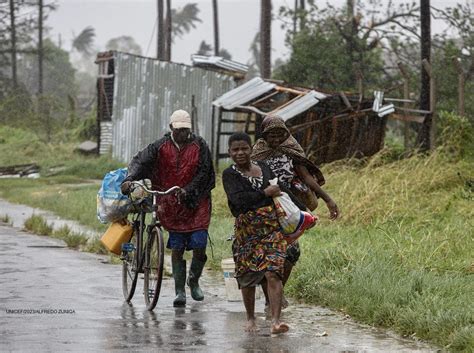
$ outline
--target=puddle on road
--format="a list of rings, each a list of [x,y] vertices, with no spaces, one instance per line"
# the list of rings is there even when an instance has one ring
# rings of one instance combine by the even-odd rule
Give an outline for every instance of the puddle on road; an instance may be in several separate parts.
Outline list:
[[[270,322],[264,315],[262,301],[258,306],[257,318],[260,332],[253,334],[243,332],[245,321],[245,311],[242,303],[230,303],[218,298],[208,296],[204,302],[198,303],[189,298],[189,302],[186,308],[172,308],[172,296],[166,296],[160,303],[154,312],[149,312],[141,305],[123,304],[120,310],[120,318],[109,320],[109,327],[99,335],[107,337],[106,349],[132,350],[136,347],[150,347],[175,350],[251,352],[265,351],[270,352],[305,352],[309,351],[328,352],[385,352],[389,351],[420,352],[436,351],[421,343],[403,339],[372,327],[360,325],[342,316],[323,308],[316,308],[305,305],[291,305],[283,314],[283,318],[291,327],[290,331],[283,335],[270,335]]]
[[[5,348],[18,347],[28,350],[38,347],[45,351],[65,351],[69,350],[84,351],[176,351],[181,350],[205,352],[256,352],[260,351],[275,352],[385,352],[389,351],[418,352],[436,351],[427,345],[403,339],[389,333],[359,324],[327,309],[292,303],[283,313],[283,319],[292,327],[287,335],[270,336],[270,321],[265,319],[263,299],[258,300],[256,310],[260,331],[257,335],[243,332],[245,321],[245,310],[242,302],[226,302],[223,273],[206,271],[202,284],[206,297],[205,302],[195,302],[188,296],[188,307],[176,309],[171,306],[174,296],[174,284],[172,279],[163,281],[163,293],[154,312],[145,311],[141,279],[134,300],[134,305],[122,304],[120,268],[95,262],[95,257],[83,254],[75,256],[63,251],[41,250],[42,246],[31,246],[27,257],[18,262],[22,269],[37,266],[36,271],[28,270],[26,275],[14,276],[9,274],[9,285],[16,289],[8,293],[10,305],[41,307],[45,305],[75,309],[75,315],[53,316],[8,317],[9,322],[15,324],[9,337],[10,345]],[[12,283],[15,277],[22,278],[22,284],[38,285],[35,291]],[[3,269],[6,273],[21,272],[9,266]],[[40,323],[47,333],[31,334],[38,331]]]

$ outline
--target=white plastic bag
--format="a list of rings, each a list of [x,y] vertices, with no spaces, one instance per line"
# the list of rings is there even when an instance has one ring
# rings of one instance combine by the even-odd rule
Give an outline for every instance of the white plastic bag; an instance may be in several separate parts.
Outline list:
[[[299,238],[304,232],[306,230],[313,227],[319,219],[310,212],[302,211],[297,207],[286,192],[282,192],[280,196],[273,197],[279,222],[282,229],[282,232],[288,244],[290,244]],[[277,185],[277,178],[269,181],[271,185]]]
[[[288,234],[294,233],[297,229],[301,219],[301,210],[293,202],[287,193],[282,192],[280,196],[273,197],[274,202],[279,218],[279,222],[282,229],[283,233]],[[271,185],[277,185],[277,179],[273,179],[269,181]]]

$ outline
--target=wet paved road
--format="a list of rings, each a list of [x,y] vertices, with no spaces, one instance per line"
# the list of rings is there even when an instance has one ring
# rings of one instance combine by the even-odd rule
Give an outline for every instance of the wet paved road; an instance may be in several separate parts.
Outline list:
[[[172,279],[164,281],[163,294],[154,313],[145,311],[142,292],[138,289],[132,305],[124,304],[121,295],[121,266],[104,263],[108,257],[74,251],[62,247],[62,242],[54,239],[28,234],[13,228],[0,225],[0,351],[30,352],[99,351],[137,351],[264,352],[427,352],[436,350],[424,344],[402,339],[379,330],[357,324],[325,309],[299,305],[293,305],[284,312],[284,318],[292,328],[288,334],[275,337],[269,336],[269,322],[264,319],[262,301],[258,303],[257,309],[259,324],[264,329],[257,335],[243,333],[245,314],[242,303],[230,303],[224,300],[223,280],[212,272],[206,274],[203,285],[206,296],[204,302],[193,302],[189,297],[186,309],[173,309],[172,304]],[[323,331],[329,334],[325,337],[317,337]]]

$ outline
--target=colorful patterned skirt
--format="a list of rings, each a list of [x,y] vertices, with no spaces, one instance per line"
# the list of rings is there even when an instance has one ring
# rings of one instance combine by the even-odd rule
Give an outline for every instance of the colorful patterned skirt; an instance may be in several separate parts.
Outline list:
[[[247,280],[242,281],[246,275],[260,274],[263,279],[264,271],[273,271],[278,273],[281,277],[283,274],[283,267],[286,255],[287,244],[281,232],[280,225],[278,221],[274,206],[273,205],[260,208],[254,211],[250,211],[237,217],[235,221],[235,237],[232,248],[236,268],[235,275],[241,287],[248,287],[249,281]]]

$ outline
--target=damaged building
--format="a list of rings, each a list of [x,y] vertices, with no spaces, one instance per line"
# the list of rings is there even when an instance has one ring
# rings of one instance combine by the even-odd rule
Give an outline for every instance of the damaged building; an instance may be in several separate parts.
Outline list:
[[[234,124],[239,129],[256,136],[260,136],[259,126],[265,115],[275,115],[281,117],[285,122],[294,136],[302,146],[310,159],[319,164],[350,157],[370,156],[379,151],[383,144],[387,116],[395,111],[393,104],[383,104],[383,92],[376,93],[375,99],[367,99],[358,94],[352,94],[343,92],[335,93],[324,92],[309,88],[289,85],[281,81],[265,80],[257,77],[226,93],[213,101],[214,110],[213,115],[216,132],[215,149],[215,162],[227,157],[222,141],[222,137],[231,133],[235,128],[227,131],[223,124]]]
[[[401,100],[385,98],[383,92],[375,91],[373,97],[367,98],[361,93],[337,92],[327,92],[316,89],[291,85],[284,82],[258,78],[244,81],[247,66],[222,58],[197,55],[192,56],[193,66],[162,61],[125,53],[112,51],[98,54],[99,76],[97,81],[98,107],[99,150],[101,154],[111,153],[114,158],[126,162],[137,152],[169,130],[168,118],[175,109],[184,109],[191,113],[194,132],[204,137],[209,144],[217,167],[220,159],[227,158],[227,140],[229,135],[236,131],[245,131],[257,139],[260,135],[260,123],[266,115],[277,115],[283,119],[310,159],[319,164],[346,158],[370,156],[379,151],[383,146],[386,125],[388,117],[422,123],[425,115],[414,117],[413,113],[425,114],[430,112],[411,110],[412,115],[394,113],[399,109],[392,102]]]
[[[192,116],[193,122],[193,130],[208,141],[212,140],[212,128],[211,124],[212,102],[215,98],[236,87],[247,71],[247,66],[217,57],[210,58],[199,56],[193,58],[194,66],[180,64],[114,51],[99,53],[96,62],[99,67],[97,83],[98,104],[97,121],[99,133],[98,140],[100,154],[111,153],[115,159],[126,162],[138,151],[169,131],[169,117],[174,110],[181,109],[187,110]]]

